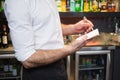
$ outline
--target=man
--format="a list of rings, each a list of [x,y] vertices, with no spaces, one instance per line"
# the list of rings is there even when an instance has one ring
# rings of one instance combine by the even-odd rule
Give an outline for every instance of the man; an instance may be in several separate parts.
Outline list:
[[[60,20],[59,16],[55,2],[55,0],[6,0],[5,3],[5,13],[8,23],[10,29],[10,33],[13,45],[15,52],[15,56],[23,65],[23,80],[67,80],[67,76],[66,72],[63,58],[73,53],[78,50],[86,44],[87,37],[86,35],[82,36],[79,40],[75,40],[72,44],[65,46],[64,45],[63,39],[63,35],[65,36],[66,35],[75,34],[83,32],[89,32],[93,26],[92,22],[88,20],[82,20],[78,22],[75,24],[66,25],[64,24],[60,24]]]

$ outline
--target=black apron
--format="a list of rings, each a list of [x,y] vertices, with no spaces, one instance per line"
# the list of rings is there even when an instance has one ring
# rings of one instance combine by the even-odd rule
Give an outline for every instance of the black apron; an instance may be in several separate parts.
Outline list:
[[[60,60],[54,63],[50,64],[49,65],[40,67],[28,69],[23,68],[23,79],[21,80],[68,80],[67,74],[66,70],[65,61],[63,58],[62,60]]]

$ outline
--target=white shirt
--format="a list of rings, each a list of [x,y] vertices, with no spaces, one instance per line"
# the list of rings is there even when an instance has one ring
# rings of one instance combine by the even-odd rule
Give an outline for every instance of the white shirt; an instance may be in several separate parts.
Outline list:
[[[13,46],[15,50],[15,54],[16,58],[20,61],[24,61],[28,58],[34,53],[38,50],[43,49],[41,50],[51,49],[55,49],[62,48],[64,44],[62,34],[61,25],[59,16],[57,8],[55,2],[55,0],[5,0],[5,14],[7,18],[8,23],[10,30],[11,39],[13,44]]]

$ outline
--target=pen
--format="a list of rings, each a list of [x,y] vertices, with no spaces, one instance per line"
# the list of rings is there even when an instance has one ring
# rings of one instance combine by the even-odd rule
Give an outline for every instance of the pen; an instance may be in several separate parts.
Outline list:
[[[83,18],[84,21],[87,21],[87,19],[85,15]],[[92,26],[91,30],[93,31],[94,30]]]

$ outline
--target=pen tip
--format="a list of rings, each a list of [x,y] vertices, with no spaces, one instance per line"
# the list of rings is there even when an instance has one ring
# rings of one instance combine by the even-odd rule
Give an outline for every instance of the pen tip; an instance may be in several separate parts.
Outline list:
[[[83,18],[85,21],[87,19],[85,15]]]

